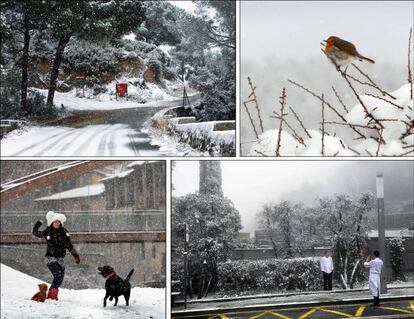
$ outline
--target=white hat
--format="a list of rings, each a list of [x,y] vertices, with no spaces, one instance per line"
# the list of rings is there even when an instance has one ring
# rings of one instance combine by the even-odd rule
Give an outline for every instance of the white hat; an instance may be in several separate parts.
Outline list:
[[[63,227],[63,224],[66,220],[66,216],[60,213],[56,213],[52,211],[50,211],[46,214],[46,218],[48,226],[50,226],[53,222],[59,220]]]

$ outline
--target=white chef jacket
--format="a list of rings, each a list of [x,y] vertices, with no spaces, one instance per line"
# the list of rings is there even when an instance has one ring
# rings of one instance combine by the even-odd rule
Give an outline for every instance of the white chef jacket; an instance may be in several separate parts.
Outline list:
[[[332,257],[328,256],[330,257],[323,256],[320,260],[320,265],[321,271],[329,274],[332,273],[333,269],[334,269],[333,264],[333,262]]]
[[[368,262],[364,262],[364,267],[370,269],[369,274],[369,287],[371,294],[375,297],[379,297],[381,284],[380,283],[380,276],[383,264],[383,261],[379,258],[378,257]]]

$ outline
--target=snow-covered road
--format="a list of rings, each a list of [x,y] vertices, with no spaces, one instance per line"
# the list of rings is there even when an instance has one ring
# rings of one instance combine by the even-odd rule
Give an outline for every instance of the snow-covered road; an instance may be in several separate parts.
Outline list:
[[[143,319],[165,319],[165,289],[143,288],[133,288],[131,292],[130,307],[125,306],[125,300],[121,296],[117,307],[113,307],[113,302],[109,302],[106,308],[103,307],[103,298],[105,294],[105,289],[84,289],[80,290],[64,289],[59,289],[59,301],[46,300],[43,304],[31,300],[31,298],[38,290],[37,285],[42,281],[15,270],[5,265],[1,264],[1,319],[42,319],[46,318],[65,319],[128,319],[132,318]]]
[[[178,99],[171,101],[157,101],[157,106],[142,105],[137,108],[137,103],[129,102],[110,102],[119,109],[105,109],[101,104],[105,103],[95,101],[95,106],[103,109],[95,110],[72,111],[71,115],[66,118],[59,120],[59,124],[50,124],[46,126],[30,126],[10,132],[1,141],[1,156],[173,156],[188,153],[188,150],[178,150],[176,145],[169,143],[160,143],[152,140],[150,136],[143,131],[144,123],[162,108],[166,108],[181,104],[182,100]],[[76,102],[85,107],[90,107],[91,101],[77,98],[70,97],[69,101]],[[191,101],[197,101],[198,95],[191,96]]]
[[[146,156],[154,155],[157,150],[140,149],[140,145],[147,145],[151,140],[146,136],[140,134],[125,124],[100,124],[98,125],[91,125],[81,128],[59,127],[55,126],[45,127],[32,127],[25,131],[16,131],[9,134],[6,138],[1,141],[1,152],[2,156]]]

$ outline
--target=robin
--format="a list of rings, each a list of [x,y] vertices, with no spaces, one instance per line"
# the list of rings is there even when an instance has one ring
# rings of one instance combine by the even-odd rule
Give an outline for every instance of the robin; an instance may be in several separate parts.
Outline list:
[[[363,56],[358,52],[356,48],[352,43],[339,38],[335,36],[331,36],[326,40],[323,41],[326,43],[320,43],[326,47],[322,50],[331,61],[337,68],[339,71],[339,67],[350,63],[355,60],[359,60],[361,61],[365,60],[375,64],[375,61],[369,58]]]

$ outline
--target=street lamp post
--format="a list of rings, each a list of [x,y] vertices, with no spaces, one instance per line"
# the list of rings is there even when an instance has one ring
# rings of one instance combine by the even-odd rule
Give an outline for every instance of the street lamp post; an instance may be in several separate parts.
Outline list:
[[[188,230],[188,226],[189,225],[185,224],[185,234],[184,253],[184,308],[187,309],[187,281],[188,283],[187,276],[187,267],[188,261],[187,259],[188,255],[188,247],[189,237]]]
[[[384,192],[383,173],[377,173],[376,179],[377,201],[378,223],[378,243],[380,255],[383,261],[383,268],[381,272],[381,292],[385,294],[387,291],[387,286],[386,282],[387,278],[386,273],[386,266],[385,243],[385,228],[384,205]]]

